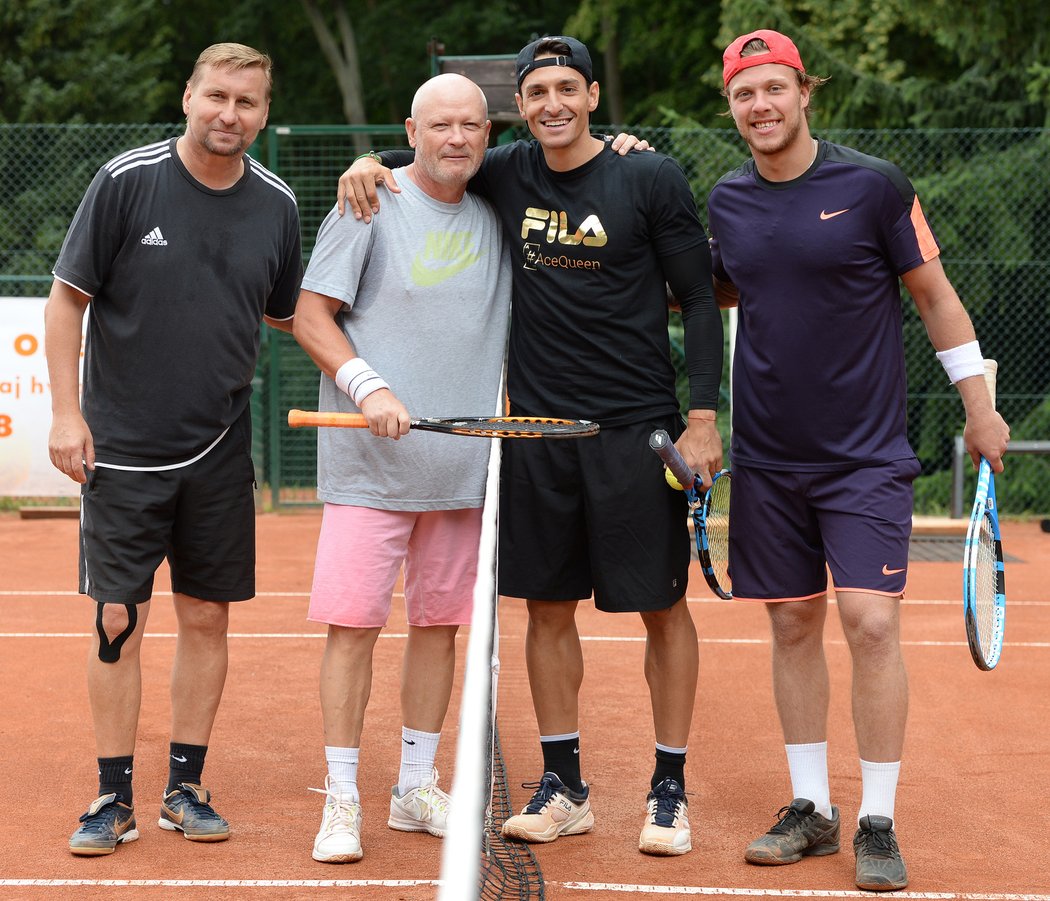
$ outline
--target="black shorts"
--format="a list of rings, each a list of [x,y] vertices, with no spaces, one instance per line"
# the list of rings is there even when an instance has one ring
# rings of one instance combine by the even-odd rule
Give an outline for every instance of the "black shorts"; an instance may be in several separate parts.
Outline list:
[[[502,446],[499,519],[499,593],[534,600],[580,600],[594,595],[596,608],[609,612],[637,612],[661,610],[672,606],[686,593],[690,555],[686,497],[666,484],[660,459],[650,450],[648,439],[654,429],[663,428],[676,437],[684,430],[680,415],[674,414],[633,424],[602,429],[597,436],[571,440],[505,440]]]
[[[156,471],[119,469],[100,466],[89,472],[87,484],[82,487],[80,542],[80,592],[99,602],[137,604],[150,600],[155,573],[165,556],[170,564],[172,591],[203,600],[226,602],[250,599],[255,593],[255,531],[254,468],[251,457],[251,419],[247,409],[216,446],[195,462],[178,468]]]

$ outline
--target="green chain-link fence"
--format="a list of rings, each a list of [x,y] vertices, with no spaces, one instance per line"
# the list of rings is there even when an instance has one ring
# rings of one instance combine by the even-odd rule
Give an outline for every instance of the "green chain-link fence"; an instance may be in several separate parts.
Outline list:
[[[821,136],[898,163],[913,181],[942,246],[942,262],[974,319],[985,355],[1000,359],[999,404],[1017,440],[1050,440],[1050,254],[1043,237],[1050,225],[1050,129],[1000,129],[992,130],[858,130],[821,132]],[[121,150],[182,132],[182,125],[0,126],[0,295],[46,296],[51,268],[69,222],[91,177],[100,165]],[[255,405],[257,459],[272,505],[314,502],[315,436],[311,430],[291,431],[282,422],[289,407],[316,407],[318,372],[289,336],[268,331],[259,369]],[[336,180],[354,155],[353,131],[365,131],[373,148],[404,146],[403,127],[271,126],[252,152],[296,190],[301,214],[305,253],[309,255],[319,224],[335,202]],[[963,427],[962,407],[933,354],[918,316],[907,302],[904,327],[909,377],[909,434],[924,469],[915,489],[920,512],[947,512],[950,498],[953,438]],[[691,181],[700,207],[717,177],[740,163],[747,152],[733,129],[639,129],[635,132],[680,161]],[[1004,512],[1050,513],[1050,458],[1028,454],[1009,460],[1009,474],[996,485]],[[671,321],[673,350],[680,354],[679,328]],[[812,353],[834,353],[836,349],[813,347]]]

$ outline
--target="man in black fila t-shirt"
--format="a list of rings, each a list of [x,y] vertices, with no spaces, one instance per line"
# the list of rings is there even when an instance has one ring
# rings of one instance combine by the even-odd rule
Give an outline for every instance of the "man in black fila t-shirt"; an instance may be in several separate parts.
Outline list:
[[[588,130],[599,96],[588,49],[577,40],[565,36],[536,40],[518,53],[518,110],[536,139],[490,149],[470,187],[488,198],[500,216],[515,259],[508,380],[511,413],[593,419],[602,425],[599,437],[573,442],[504,441],[501,474],[499,554],[499,593],[527,599],[529,623],[525,652],[539,730],[544,770],[524,811],[503,823],[504,836],[534,843],[587,831],[593,826],[589,787],[581,776],[579,703],[585,661],[575,619],[578,602],[592,597],[599,611],[639,613],[646,628],[645,672],[653,709],[656,762],[647,789],[647,812],[638,842],[642,853],[677,856],[691,850],[684,767],[698,673],[697,635],[686,602],[689,543],[682,494],[669,489],[647,439],[655,428],[665,428],[707,485],[723,456],[715,421],[722,364],[722,326],[710,285],[710,252],[686,177],[674,160],[656,153],[618,153]],[[690,388],[688,420],[683,432],[669,352],[666,285],[682,305]],[[358,183],[342,185],[356,211],[376,206],[375,178],[390,178],[370,160],[359,160],[353,169]],[[383,153],[383,161],[402,163],[399,155]]]
[[[95,600],[95,636],[87,674],[99,765],[99,792],[68,843],[73,855],[100,856],[138,837],[132,795],[133,757],[141,697],[140,649],[157,567],[167,557],[179,632],[172,674],[172,722],[168,783],[162,797],[159,825],[194,841],[213,842],[229,838],[229,824],[209,805],[210,792],[200,785],[205,756],[227,669],[228,603],[254,597],[255,532],[249,396],[259,347],[260,320],[289,332],[302,274],[299,220],[294,194],[282,181],[245,155],[266,120],[271,90],[270,57],[239,44],[217,44],[201,53],[182,97],[187,126],[184,136],[124,152],[99,170],[76,213],[54,268],[55,279],[45,311],[47,357],[54,403],[49,452],[55,466],[81,485],[80,591]],[[84,310],[89,310],[82,400],[78,372]]]

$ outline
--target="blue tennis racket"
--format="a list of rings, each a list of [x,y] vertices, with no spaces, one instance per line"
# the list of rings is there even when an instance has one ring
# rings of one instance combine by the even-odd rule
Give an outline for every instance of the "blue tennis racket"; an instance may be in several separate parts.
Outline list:
[[[675,446],[666,430],[658,429],[650,435],[649,444],[685,491],[693,520],[698,557],[704,577],[712,591],[721,599],[732,599],[732,584],[728,569],[729,531],[729,516],[731,493],[731,475],[729,470],[722,470],[714,474],[711,488],[701,493],[702,484]]]
[[[967,638],[973,660],[979,669],[989,671],[998,663],[1004,640],[1005,616],[1005,570],[993,474],[989,462],[982,457],[979,467],[976,492],[967,532],[964,553],[963,584],[964,615]],[[985,376],[994,404],[997,364],[991,360],[985,360]]]

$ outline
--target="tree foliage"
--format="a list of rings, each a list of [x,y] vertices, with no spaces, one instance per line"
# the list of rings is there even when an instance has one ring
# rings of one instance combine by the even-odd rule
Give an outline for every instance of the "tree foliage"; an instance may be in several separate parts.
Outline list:
[[[724,47],[735,35],[762,27],[772,27],[794,37],[809,71],[832,79],[819,96],[822,124],[837,127],[994,127],[1043,126],[1050,110],[1047,72],[1044,63],[1050,49],[1050,22],[1034,0],[1014,0],[1010,3],[969,4],[963,9],[947,0],[785,0],[774,4],[757,0],[723,0],[719,44]],[[718,80],[713,66],[708,81]]]
[[[0,122],[15,123],[52,122],[113,122],[150,121],[155,119],[178,83],[170,71],[173,32],[164,24],[157,25],[150,0],[63,0],[1,0],[0,5]]]
[[[665,122],[667,111],[708,126],[719,125],[721,50],[736,34],[762,27],[777,28],[795,37],[810,71],[833,78],[819,97],[819,123],[826,127],[911,127],[1044,126],[1050,120],[1050,21],[1036,0],[959,5],[946,0],[666,0],[656,7],[648,0],[579,0],[570,3],[455,0],[441,4],[421,0],[117,0],[0,0],[0,120],[10,122],[119,122],[181,119],[181,88],[199,51],[214,41],[235,40],[260,48],[274,57],[276,85],[270,120],[300,124],[348,122],[393,123],[406,117],[414,89],[431,74],[430,43],[438,40],[448,55],[512,54],[536,35],[574,33],[590,45],[604,96],[596,118],[644,125]]]

